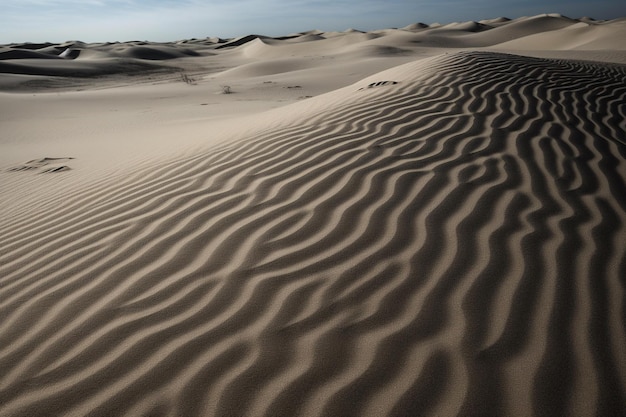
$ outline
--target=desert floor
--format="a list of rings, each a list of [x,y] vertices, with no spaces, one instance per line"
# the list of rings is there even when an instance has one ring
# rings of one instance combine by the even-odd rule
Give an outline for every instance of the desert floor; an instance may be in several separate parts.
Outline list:
[[[303,32],[279,38],[251,35],[233,39],[206,38],[172,42],[17,44],[0,46],[0,416],[626,416],[626,19],[599,21],[551,15],[408,27],[367,32]]]

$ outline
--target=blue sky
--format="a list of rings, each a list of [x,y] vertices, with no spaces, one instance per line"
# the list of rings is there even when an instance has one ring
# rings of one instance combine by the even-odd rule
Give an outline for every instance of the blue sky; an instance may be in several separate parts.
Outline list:
[[[505,16],[510,18],[556,12],[572,17],[590,16],[599,19],[626,16],[626,0],[581,1],[575,0],[329,0],[75,0],[0,0],[0,43],[81,40],[88,42],[137,40],[164,41],[213,36],[232,37],[254,33],[274,36],[314,29],[329,31],[351,28],[367,30],[404,26],[416,22],[430,23],[475,20]]]

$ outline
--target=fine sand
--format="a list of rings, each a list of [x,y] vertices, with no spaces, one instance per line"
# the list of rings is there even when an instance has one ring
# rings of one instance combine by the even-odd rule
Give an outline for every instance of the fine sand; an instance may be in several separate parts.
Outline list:
[[[0,416],[442,416],[626,416],[626,18],[603,22],[551,14],[510,20],[505,18],[372,31],[304,32],[279,38],[251,35],[235,39],[204,38],[169,43],[23,44],[0,47]]]

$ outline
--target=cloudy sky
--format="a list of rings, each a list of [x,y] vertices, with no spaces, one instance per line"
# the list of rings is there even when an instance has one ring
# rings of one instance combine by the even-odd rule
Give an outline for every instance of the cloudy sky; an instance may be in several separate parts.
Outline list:
[[[166,41],[189,38],[202,38],[210,36],[232,37],[254,33],[274,36],[314,29],[327,30],[343,30],[350,28],[365,30],[404,26],[417,22],[431,23],[476,20],[505,16],[510,18],[556,12],[572,17],[590,16],[599,19],[626,16],[626,0],[620,0],[423,0],[164,0],[0,0],[0,43],[81,40],[88,42],[137,40]]]

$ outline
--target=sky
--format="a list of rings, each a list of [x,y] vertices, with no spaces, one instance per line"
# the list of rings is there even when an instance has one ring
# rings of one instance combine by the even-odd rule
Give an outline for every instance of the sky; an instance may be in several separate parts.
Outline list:
[[[127,41],[133,40],[166,41],[217,36],[227,38],[253,34],[277,36],[315,29],[331,31],[353,28],[367,31],[371,30],[405,26],[414,23],[444,23],[492,18],[504,16],[511,18],[548,13],[559,13],[573,18],[587,16],[599,19],[608,19],[626,16],[626,0],[581,1],[577,0],[317,0],[0,0],[0,44],[24,42],[63,42],[69,40],[80,40],[86,42]]]

